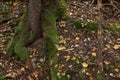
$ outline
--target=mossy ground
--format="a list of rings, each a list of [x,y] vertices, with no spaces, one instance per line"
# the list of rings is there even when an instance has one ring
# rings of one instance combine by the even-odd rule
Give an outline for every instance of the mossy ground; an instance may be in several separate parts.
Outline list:
[[[86,22],[82,20],[74,20],[72,24],[73,27],[80,29],[82,28],[83,30],[83,28],[87,30],[88,31],[97,31],[98,29],[98,25],[97,21],[92,21]],[[120,32],[120,28],[117,28],[114,24],[112,25],[103,25],[103,30],[109,30],[115,32],[115,31]],[[117,25],[120,26],[120,24]]]

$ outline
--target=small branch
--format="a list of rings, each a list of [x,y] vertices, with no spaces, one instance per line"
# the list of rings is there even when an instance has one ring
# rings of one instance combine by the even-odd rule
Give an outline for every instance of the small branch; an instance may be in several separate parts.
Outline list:
[[[102,42],[103,44],[102,37],[103,37],[102,34],[103,30],[102,23],[102,18],[103,20],[102,15],[102,10],[101,12],[102,8],[102,0],[98,0],[98,51],[97,58],[98,72],[101,74],[103,71],[103,66],[102,53],[102,49],[103,45]]]

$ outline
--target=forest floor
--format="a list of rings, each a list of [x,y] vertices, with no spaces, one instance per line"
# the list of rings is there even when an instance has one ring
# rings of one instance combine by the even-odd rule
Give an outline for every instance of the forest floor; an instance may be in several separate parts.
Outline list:
[[[62,20],[58,23],[57,27],[58,27],[60,42],[59,41],[58,55],[57,53],[58,59],[58,64],[57,64],[59,71],[58,69],[58,74],[59,78],[66,75],[68,79],[66,80],[97,80],[96,77],[97,70],[96,63],[98,46],[97,31],[92,30],[90,31],[84,28],[83,29],[79,28],[74,27],[76,26],[71,25],[72,22],[78,19],[86,21],[86,22],[91,20],[93,21],[97,19],[97,10],[95,4],[90,4],[89,1],[81,2],[71,1],[67,1],[68,8],[67,12],[71,19],[66,21]],[[14,36],[14,31],[16,26],[17,26],[24,8],[26,4],[25,2],[21,2],[17,1],[18,2],[11,3],[6,2],[2,5],[0,6],[0,10],[4,11],[0,14],[0,80],[5,76],[5,80],[49,80],[47,74],[48,67],[45,61],[45,56],[41,54],[38,54],[35,49],[32,49],[32,53],[31,53],[30,57],[32,64],[33,67],[31,68],[25,64],[22,63],[16,60],[15,56],[11,59],[7,57],[5,50],[6,47],[10,38]],[[120,32],[116,31],[104,30],[103,33],[103,50],[102,48],[103,54],[104,74],[103,74],[105,78],[104,80],[119,80],[120,78]],[[102,21],[111,25],[114,24],[115,27],[120,28],[120,23],[118,23],[120,19],[119,17],[115,18],[116,17],[108,18],[110,16],[114,14],[111,13],[111,9],[107,8],[108,12],[109,13],[104,13],[106,18],[107,18],[109,19]]]

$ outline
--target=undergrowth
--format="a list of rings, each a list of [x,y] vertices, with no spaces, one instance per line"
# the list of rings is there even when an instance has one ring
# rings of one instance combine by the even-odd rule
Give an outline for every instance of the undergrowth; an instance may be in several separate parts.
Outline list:
[[[79,29],[83,28],[88,30],[89,31],[94,31],[92,30],[97,31],[98,27],[98,23],[96,21],[92,21],[86,22],[82,20],[74,20],[72,24],[72,26]],[[103,26],[103,30],[109,30],[115,32],[115,31],[120,32],[120,28],[118,26],[117,28],[115,24],[114,26],[115,22],[113,25],[105,25]],[[120,24],[116,25],[119,26],[120,26]]]

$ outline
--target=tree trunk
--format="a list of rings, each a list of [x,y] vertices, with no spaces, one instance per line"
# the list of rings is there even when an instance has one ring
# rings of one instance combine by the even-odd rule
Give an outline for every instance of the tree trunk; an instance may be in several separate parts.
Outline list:
[[[66,7],[64,1],[65,0],[47,0],[49,1],[43,0],[42,1],[40,0],[29,0],[28,8],[25,9],[24,15],[15,32],[15,35],[10,42],[6,50],[8,55],[11,57],[14,55],[17,55],[20,59],[21,61],[25,62],[29,55],[29,51],[24,47],[28,46],[30,43],[34,43],[37,38],[37,40],[41,38],[44,39],[43,43],[45,43],[45,50],[47,50],[43,52],[46,54],[46,55],[50,70],[50,72],[51,80],[58,80],[57,77],[57,66],[56,68],[57,60],[57,50],[55,44],[58,44],[59,40],[59,36],[58,36],[56,24],[56,20],[61,17],[65,15],[64,14]],[[42,43],[38,44],[37,44],[34,46],[41,45],[42,45]],[[44,36],[43,36],[42,32],[43,33],[44,31]],[[42,7],[41,5],[42,4]]]
[[[20,59],[22,62],[25,62],[29,55],[29,51],[25,48],[28,44],[32,43],[35,39],[42,36],[42,33],[40,25],[40,21],[41,7],[41,0],[29,0],[29,2],[28,7],[26,7],[23,17],[20,22],[17,28],[16,27],[15,35],[10,42],[6,50],[7,54],[11,57],[16,54]]]
[[[103,31],[102,22],[102,11],[101,13],[102,7],[102,0],[97,0],[98,2],[98,48],[97,61],[97,65],[98,71],[97,76],[97,80],[102,80],[103,75],[102,77],[103,69],[103,60],[102,57],[103,59],[103,54],[102,50],[103,46],[103,40],[102,42],[103,36],[102,35]]]

